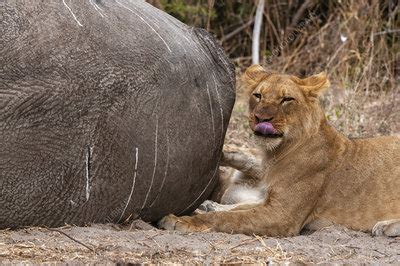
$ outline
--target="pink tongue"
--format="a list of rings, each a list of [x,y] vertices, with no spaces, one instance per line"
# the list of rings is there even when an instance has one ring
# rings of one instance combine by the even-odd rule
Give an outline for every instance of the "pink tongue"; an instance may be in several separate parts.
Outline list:
[[[255,131],[262,134],[263,135],[272,135],[277,134],[277,130],[275,129],[271,123],[267,122],[260,122],[262,123],[258,123],[255,128]]]

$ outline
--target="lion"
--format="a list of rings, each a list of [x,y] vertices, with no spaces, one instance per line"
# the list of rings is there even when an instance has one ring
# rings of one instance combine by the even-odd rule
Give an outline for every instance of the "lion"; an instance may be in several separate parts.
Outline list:
[[[242,77],[243,84],[249,90],[249,124],[257,139],[257,145],[263,155],[262,164],[248,163],[246,156],[229,152],[224,153],[224,162],[249,174],[262,172],[262,180],[267,188],[265,198],[262,202],[244,204],[227,211],[210,212],[198,215],[177,217],[171,214],[160,220],[158,224],[161,228],[186,232],[211,231],[272,236],[296,236],[305,228],[314,230],[334,224],[341,225],[354,230],[370,232],[374,235],[400,236],[400,138],[393,136],[349,139],[334,128],[327,121],[319,99],[330,83],[325,72],[305,78],[269,72],[259,65],[253,65],[246,70]]]

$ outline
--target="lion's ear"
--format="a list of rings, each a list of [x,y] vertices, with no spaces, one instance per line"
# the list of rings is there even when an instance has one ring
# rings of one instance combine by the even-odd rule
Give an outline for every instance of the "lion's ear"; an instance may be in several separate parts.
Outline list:
[[[321,73],[302,79],[295,77],[292,80],[302,87],[302,89],[306,92],[308,96],[313,97],[319,97],[330,85],[326,72],[321,72]]]
[[[241,82],[242,80],[244,86],[251,88],[252,88],[257,85],[265,78],[269,75],[269,71],[268,73],[261,65],[255,64],[246,69],[245,73],[241,76]]]

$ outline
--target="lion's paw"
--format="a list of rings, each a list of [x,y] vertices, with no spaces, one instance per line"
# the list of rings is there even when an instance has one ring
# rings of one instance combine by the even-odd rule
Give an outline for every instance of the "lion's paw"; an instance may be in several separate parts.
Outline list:
[[[230,144],[224,144],[223,149],[224,152],[229,153],[239,153],[241,152],[241,148],[239,146]]]
[[[241,205],[239,204],[220,204],[216,202],[209,200],[207,200],[203,202],[198,208],[199,213],[213,212],[228,211],[229,211],[236,208],[237,207]]]
[[[199,232],[208,231],[210,228],[200,221],[196,221],[195,215],[194,217],[186,216],[178,217],[172,214],[170,214],[162,218],[158,223],[158,227],[161,229],[165,229],[170,231],[174,230],[182,232]]]
[[[375,225],[372,230],[372,235],[377,236],[386,236],[391,237],[400,236],[400,220],[387,220],[385,221],[381,221],[375,224]]]
[[[217,211],[218,209],[218,203],[210,200],[205,200],[198,208],[199,210],[205,212],[210,212]]]

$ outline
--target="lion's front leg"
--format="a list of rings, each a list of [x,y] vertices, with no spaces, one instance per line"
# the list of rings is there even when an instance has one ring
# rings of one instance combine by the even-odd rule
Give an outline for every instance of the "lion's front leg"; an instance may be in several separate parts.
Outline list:
[[[181,231],[182,232],[198,232],[211,231],[231,233],[238,233],[250,235],[254,234],[274,236],[285,236],[298,234],[301,225],[296,224],[293,220],[286,219],[277,213],[271,212],[268,207],[260,204],[255,207],[250,209],[208,213],[191,216],[186,216],[178,217],[173,215],[169,215],[163,218],[159,223],[159,227],[164,229]]]
[[[264,169],[262,165],[262,159],[255,156],[238,148],[233,148],[230,146],[225,146],[224,149],[222,158],[221,162],[221,166],[228,166],[240,171],[245,174],[253,177],[260,180],[264,174]]]
[[[158,222],[159,228],[170,230],[174,230],[182,232],[200,232],[211,231],[233,233],[243,233],[252,234],[255,230],[255,228],[250,228],[245,232],[243,229],[243,223],[239,222],[244,218],[239,218],[238,215],[231,211],[225,212],[217,212],[194,215],[195,216],[184,216],[178,217],[171,214],[167,216]]]
[[[158,223],[158,227],[162,229],[165,229],[170,231],[177,230],[175,231],[186,232],[198,232],[211,231],[213,227],[211,223],[198,219],[199,218],[197,217],[202,215],[188,216],[184,216],[178,217],[172,214],[170,214],[162,218]]]
[[[254,205],[245,205],[229,211],[213,212],[191,216],[178,217],[171,215],[164,218],[159,222],[159,227],[167,229],[173,229],[186,232],[213,231],[231,233],[253,234],[273,236],[290,236],[297,235],[302,228],[304,223],[313,209],[319,195],[318,191],[321,186],[322,179],[318,175],[311,178],[298,178],[295,186],[291,184],[292,178],[288,180],[280,180],[282,183],[270,188],[268,200],[262,203]]]

